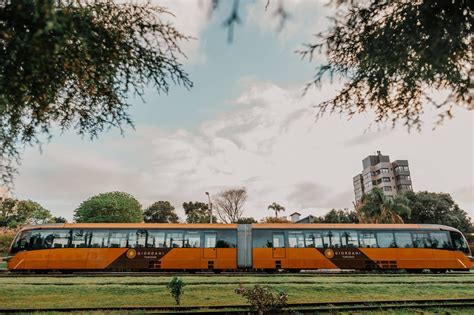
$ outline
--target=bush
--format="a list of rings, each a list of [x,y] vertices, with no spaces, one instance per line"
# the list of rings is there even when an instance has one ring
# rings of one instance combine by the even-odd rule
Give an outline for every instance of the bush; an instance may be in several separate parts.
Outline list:
[[[180,305],[180,301],[181,297],[184,292],[184,288],[185,284],[182,280],[176,277],[173,277],[171,281],[168,283],[167,288],[169,289],[172,296],[175,300],[177,305]]]
[[[259,314],[281,313],[283,308],[287,306],[288,295],[286,292],[280,291],[273,293],[271,288],[268,286],[264,286],[256,285],[251,289],[246,289],[241,285],[234,291],[238,294],[240,294],[247,299],[247,301],[250,305],[253,311],[255,311]]]
[[[8,252],[10,246],[14,239],[17,232],[16,230],[10,229],[0,229],[0,255],[1,255]]]

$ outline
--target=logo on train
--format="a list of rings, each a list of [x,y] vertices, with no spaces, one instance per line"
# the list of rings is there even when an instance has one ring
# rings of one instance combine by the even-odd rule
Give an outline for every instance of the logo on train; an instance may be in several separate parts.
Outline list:
[[[334,257],[334,250],[329,248],[325,250],[324,255],[328,258],[330,259]]]
[[[136,250],[132,248],[133,249],[130,249],[128,250],[126,256],[127,254],[127,258],[131,259],[135,258],[137,254]]]

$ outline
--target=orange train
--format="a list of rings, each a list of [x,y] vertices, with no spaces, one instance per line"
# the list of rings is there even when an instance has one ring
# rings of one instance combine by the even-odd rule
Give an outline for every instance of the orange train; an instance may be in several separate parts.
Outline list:
[[[12,271],[87,271],[202,270],[263,270],[267,271],[284,270],[294,271],[313,269],[330,269],[385,270],[404,269],[414,272],[429,269],[434,272],[444,272],[448,270],[460,270],[467,271],[472,267],[470,250],[462,233],[452,227],[437,225],[410,224],[127,224],[51,224],[26,227],[19,232],[12,244],[7,268]]]

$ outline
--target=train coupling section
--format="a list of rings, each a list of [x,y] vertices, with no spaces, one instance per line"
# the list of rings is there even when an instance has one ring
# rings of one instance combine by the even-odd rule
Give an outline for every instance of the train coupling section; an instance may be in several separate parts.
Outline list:
[[[6,262],[10,261],[13,257],[14,256],[6,256],[1,259]]]

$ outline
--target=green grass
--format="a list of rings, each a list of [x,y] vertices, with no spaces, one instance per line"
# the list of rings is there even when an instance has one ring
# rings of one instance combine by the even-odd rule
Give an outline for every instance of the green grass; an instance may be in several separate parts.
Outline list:
[[[210,277],[196,276],[181,276],[186,285],[181,305],[186,306],[233,305],[245,303],[244,299],[233,292],[240,282],[248,287],[254,284],[268,284],[277,289],[286,291],[289,295],[289,303],[344,301],[390,300],[394,299],[405,300],[436,298],[474,298],[474,275],[416,276],[394,276],[386,277],[378,275],[370,276],[310,276],[304,277],[281,275],[276,276],[258,277],[248,276],[236,277],[214,276]],[[174,302],[166,288],[166,284],[170,281],[171,277],[158,277],[21,277],[17,278],[9,277],[0,278],[0,304],[2,308],[49,308],[143,306],[173,306]]]
[[[8,268],[7,267],[7,263],[2,261],[0,261],[0,270]]]

